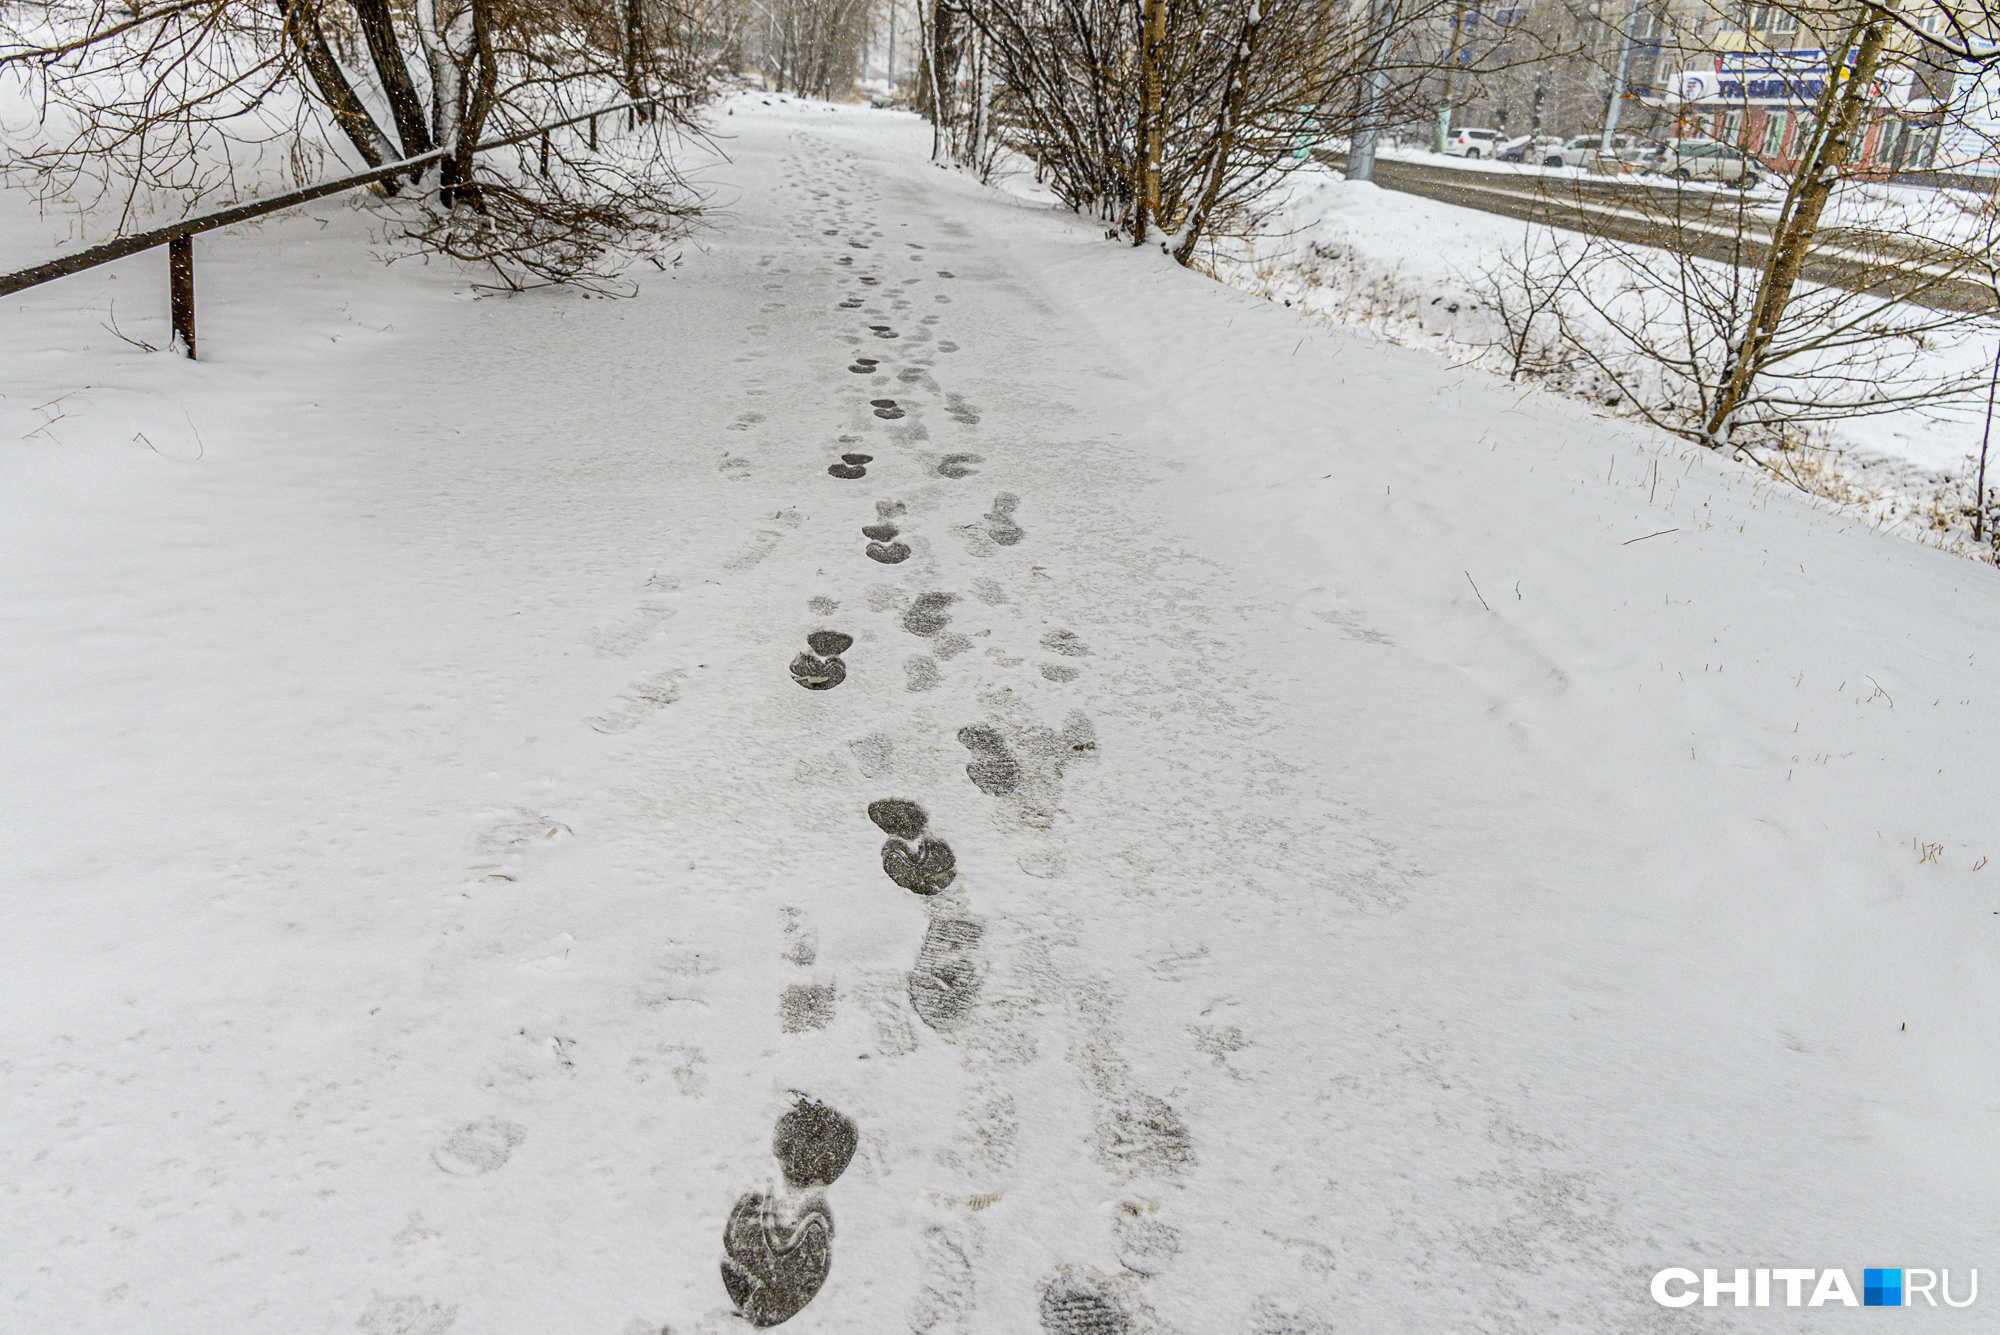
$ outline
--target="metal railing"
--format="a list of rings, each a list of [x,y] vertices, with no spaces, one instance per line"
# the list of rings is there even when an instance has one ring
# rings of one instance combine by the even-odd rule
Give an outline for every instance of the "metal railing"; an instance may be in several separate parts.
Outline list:
[[[190,360],[196,357],[194,274],[192,240],[195,235],[406,173],[449,155],[450,150],[440,148],[365,171],[187,219],[168,226],[117,238],[33,267],[0,276],[0,297],[164,245],[168,250],[172,338]],[[596,118],[621,111],[658,105],[658,97],[627,100],[475,145],[474,154],[542,137],[544,166],[549,132],[587,121],[591,123],[590,145],[596,147]]]

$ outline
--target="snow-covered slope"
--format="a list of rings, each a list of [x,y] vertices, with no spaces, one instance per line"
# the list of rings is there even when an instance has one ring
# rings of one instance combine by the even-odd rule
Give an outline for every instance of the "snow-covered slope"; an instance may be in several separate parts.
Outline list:
[[[1661,1266],[1922,1266],[1979,1267],[2000,1196],[1991,740],[2000,631],[1993,570],[1872,534],[1631,425],[1286,312],[930,166],[912,117],[740,98],[717,118],[735,160],[708,174],[727,212],[634,301],[464,300],[445,271],[374,270],[344,205],[207,245],[202,364],[126,349],[84,312],[124,269],[9,301],[4,579],[5,1115],[6,1331],[676,1332],[737,1330],[720,1278],[725,1219],[746,1192],[812,1199],[781,1181],[772,1128],[803,1093],[853,1119],[859,1151],[826,1190],[831,1276],[787,1329],[848,1332],[1665,1330],[1646,1283]],[[910,800],[956,856],[953,884],[926,898],[890,880],[870,803]],[[853,637],[832,690],[801,690],[789,668],[818,631]],[[1704,1328],[1794,1328],[1807,1314],[1692,1312]],[[1921,1327],[1981,1324],[1985,1307],[1905,1313]]]
[[[1365,324],[1399,342],[1504,372],[1512,366],[1509,338],[1495,298],[1520,306],[1522,270],[1546,272],[1558,254],[1580,257],[1584,242],[1574,233],[1341,177],[1315,165],[1286,178],[1256,236],[1218,240],[1212,260],[1222,279],[1336,323]],[[1901,343],[1886,344],[1862,378],[1912,391],[1918,383],[1962,388],[1925,406],[1801,425],[1799,439],[1811,447],[1792,467],[1814,489],[1882,529],[1990,561],[1990,543],[1973,540],[1971,518],[1978,459],[1986,429],[1987,388],[2000,325],[1973,320],[1911,339],[1921,354],[1904,357]],[[1834,216],[1861,227],[1967,240],[1978,218],[1960,193],[1856,184],[1836,194]],[[1608,256],[1592,278],[1593,299],[1621,312],[1629,330],[1638,310],[1667,311],[1661,276]],[[1659,374],[1600,313],[1579,305],[1569,311],[1564,337],[1581,341],[1643,386]],[[1604,402],[1598,376],[1571,371],[1553,381],[1586,400]],[[1890,326],[1922,328],[1931,316],[1908,310],[1887,315]],[[1801,382],[1809,399],[1839,378]],[[1486,162],[1487,169],[1525,170]]]

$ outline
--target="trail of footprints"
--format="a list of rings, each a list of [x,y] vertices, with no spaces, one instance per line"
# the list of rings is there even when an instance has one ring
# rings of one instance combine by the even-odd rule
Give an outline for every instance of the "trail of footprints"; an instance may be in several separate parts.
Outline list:
[[[861,1132],[849,1118],[804,1093],[793,1092],[794,1105],[777,1122],[772,1146],[785,1189],[746,1192],[731,1210],[724,1230],[722,1278],[729,1299],[750,1325],[778,1325],[801,1312],[826,1283],[833,1261],[834,1218],[825,1195],[856,1153]],[[955,853],[931,828],[929,813],[914,799],[897,796],[872,801],[865,814],[885,837],[879,854],[883,874],[925,908],[927,924],[905,982],[909,1008],[932,1031],[949,1034],[974,1012],[982,987],[985,925],[966,904]],[[1032,831],[1055,824],[1061,774],[1068,763],[1096,753],[1089,718],[1076,711],[1059,730],[981,722],[961,728],[957,738],[970,754],[966,777]],[[943,679],[938,665],[972,649],[972,640],[949,629],[960,595],[939,589],[913,594],[878,585],[867,599],[872,611],[897,613],[901,629],[924,642],[929,652],[905,660],[906,690],[927,691]],[[834,272],[853,271],[858,254],[867,262],[835,309],[860,312],[885,295],[895,311],[910,308],[904,292],[925,278],[886,284],[880,233],[837,212],[820,234],[821,244],[845,243]],[[1040,1324],[1049,1335],[1125,1335],[1130,1319],[1090,1281],[1065,1271],[1047,1284],[1039,1298]],[[879,317],[859,327],[848,342],[904,340],[918,346],[895,380],[943,398],[947,414],[962,430],[977,427],[981,414],[958,393],[942,394],[928,370],[932,355],[956,352],[956,343],[930,340],[938,315],[927,315],[909,335]],[[829,691],[845,682],[852,635],[818,628],[790,664],[791,677],[806,690]],[[779,1026],[790,1034],[823,1030],[834,1020],[834,985],[809,978],[781,991]],[[1028,536],[1016,517],[1021,498],[1002,490],[977,524],[960,530],[974,556],[991,556]],[[910,512],[901,500],[876,500],[874,522],[860,526],[868,560],[893,567],[916,554],[899,524]],[[879,392],[865,406],[887,427],[892,447],[921,443],[929,436],[908,402]],[[963,451],[919,456],[926,473],[952,481],[976,475],[983,456]],[[786,909],[787,961],[805,971],[817,961],[817,937]],[[1088,657],[1092,651],[1073,632],[1058,629],[1042,638],[1041,647],[1063,661]],[[863,479],[876,456],[849,448],[825,472],[843,482]],[[890,368],[878,357],[855,354],[846,369],[879,385]],[[1038,875],[1059,874],[1061,855],[1044,852],[1023,856],[1022,867]],[[969,1273],[948,1302],[929,1288],[920,1308],[971,1302]],[[1049,682],[1070,682],[1080,671],[1069,662],[1045,662],[1039,671]],[[975,580],[974,593],[989,607],[1009,601],[997,582]],[[931,1241],[966,1268],[964,1254],[943,1234]],[[830,616],[836,603],[816,597],[814,613]],[[911,262],[924,263],[924,246],[907,242]],[[913,1330],[932,1330],[931,1316],[912,1316]],[[1003,668],[1022,662],[989,649]],[[839,445],[858,446],[862,437],[844,434]]]

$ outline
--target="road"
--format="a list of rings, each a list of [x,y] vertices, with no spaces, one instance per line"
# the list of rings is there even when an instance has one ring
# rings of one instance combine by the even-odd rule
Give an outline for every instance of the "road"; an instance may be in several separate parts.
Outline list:
[[[1671,243],[1676,233],[1690,252],[1712,260],[1761,264],[1768,252],[1769,227],[1734,192],[1679,188],[1675,185],[1566,175],[1503,175],[1409,162],[1377,160],[1376,184],[1448,203],[1623,242],[1681,248]],[[1805,276],[1812,281],[1888,297],[1901,297],[1934,310],[1985,312],[2000,309],[1993,286],[1979,277],[1957,277],[1963,264],[1938,247],[1883,242],[1881,238],[1851,241],[1849,249],[1829,232],[1806,265]],[[1344,168],[1345,154],[1322,151],[1320,160]]]

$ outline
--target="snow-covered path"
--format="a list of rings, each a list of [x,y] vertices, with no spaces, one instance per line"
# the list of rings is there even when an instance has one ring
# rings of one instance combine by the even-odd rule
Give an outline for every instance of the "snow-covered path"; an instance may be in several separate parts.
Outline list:
[[[831,1277],[788,1329],[883,1333],[1663,1330],[1646,1282],[1661,1266],[1950,1266],[1959,1290],[1994,1238],[1997,956],[1992,666],[2000,657],[1993,571],[1861,531],[1619,422],[1315,325],[930,167],[913,118],[737,99],[726,218],[636,301],[420,302],[405,333],[326,362],[299,404],[206,438],[199,466],[112,454],[111,434],[25,459],[4,558],[6,997],[0,1175],[8,1221],[0,1331],[676,1332],[737,1330],[719,1275],[725,1219],[745,1192],[782,1192],[772,1127],[802,1093],[853,1119],[859,1152],[830,1188]],[[870,803],[916,802],[957,873],[935,897],[892,882]],[[789,668],[819,631],[853,639],[831,690],[801,690]],[[185,388],[192,424],[260,374],[250,352]],[[1983,1307],[1906,1318],[1978,1325]]]

